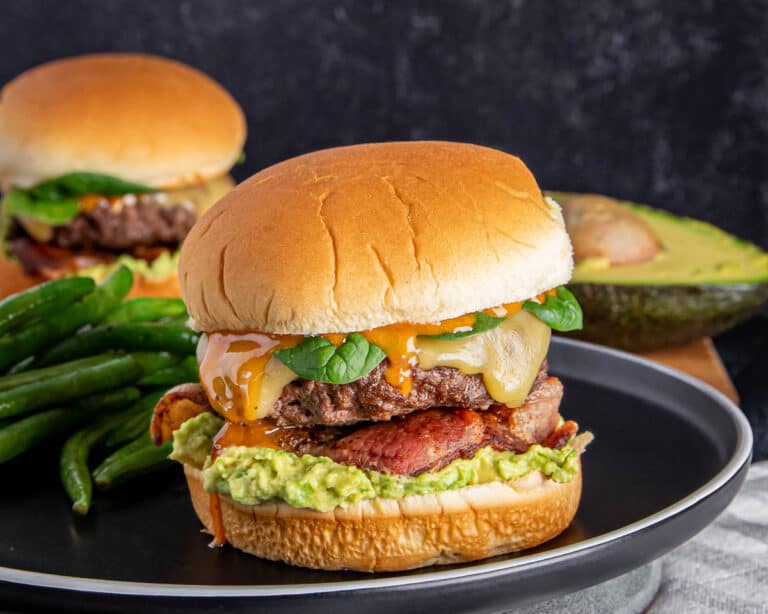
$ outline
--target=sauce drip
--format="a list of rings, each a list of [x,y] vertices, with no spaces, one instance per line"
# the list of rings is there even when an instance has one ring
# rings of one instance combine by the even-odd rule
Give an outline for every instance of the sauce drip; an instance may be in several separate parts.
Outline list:
[[[212,548],[221,547],[227,543],[226,535],[223,522],[220,497],[218,493],[209,493],[209,507],[211,515],[211,519],[214,538],[208,545]]]
[[[236,446],[259,447],[279,449],[282,432],[288,429],[279,427],[269,420],[258,420],[252,423],[246,424],[230,422],[226,422],[214,438],[211,458],[213,462],[225,448]]]
[[[125,195],[110,195],[88,194],[79,197],[80,212],[86,212],[92,210],[102,203],[106,202],[111,210],[118,211],[123,208]],[[131,197],[135,199],[135,195]]]
[[[244,424],[232,422],[226,422],[214,438],[211,459],[212,463],[218,457],[225,448],[235,446],[262,447],[278,449],[281,435],[285,429],[277,426],[272,422],[265,420],[258,420],[250,424]],[[213,548],[222,546],[227,543],[221,508],[220,494],[216,493],[209,493],[209,506],[214,537],[209,546]]]
[[[200,379],[214,409],[229,421],[236,422],[249,422],[256,419],[256,406],[258,405],[265,368],[275,350],[296,346],[304,337],[296,335],[272,335],[264,333],[242,333],[214,332],[207,335],[208,346],[200,366]]]

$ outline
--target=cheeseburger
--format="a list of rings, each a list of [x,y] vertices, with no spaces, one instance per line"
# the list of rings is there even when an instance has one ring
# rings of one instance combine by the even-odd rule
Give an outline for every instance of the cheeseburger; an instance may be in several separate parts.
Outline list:
[[[241,154],[246,130],[243,112],[233,98],[217,83],[191,67],[164,58],[134,54],[98,54],[68,58],[47,63],[21,74],[0,90],[0,184],[4,193],[1,228],[5,251],[16,264],[3,263],[1,295],[44,280],[74,273],[102,277],[119,261],[137,272],[134,293],[178,295],[176,271],[178,247],[200,214],[235,185],[227,173]]]
[[[581,494],[580,454],[591,436],[559,416],[562,383],[546,371],[551,330],[580,327],[581,310],[564,285],[572,271],[572,250],[557,203],[544,198],[531,173],[518,158],[484,147],[448,142],[406,142],[351,146],[303,155],[261,171],[223,198],[196,223],[182,247],[179,272],[181,291],[194,324],[203,334],[199,347],[200,385],[186,384],[168,392],[155,409],[151,433],[158,444],[173,438],[173,458],[183,464],[195,511],[214,539],[261,557],[312,568],[387,571],[477,559],[532,547],[560,534],[573,519]]]

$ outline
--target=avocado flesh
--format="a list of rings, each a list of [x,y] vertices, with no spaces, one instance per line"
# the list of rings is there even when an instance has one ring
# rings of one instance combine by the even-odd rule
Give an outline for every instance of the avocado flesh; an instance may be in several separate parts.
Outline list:
[[[650,261],[629,265],[613,266],[597,259],[588,259],[577,264],[569,287],[579,301],[584,312],[584,329],[569,335],[587,340],[633,351],[646,351],[687,343],[700,337],[715,335],[728,329],[751,316],[768,297],[768,255],[753,244],[739,239],[709,224],[633,203],[620,202],[644,219],[662,241],[665,249]]]
[[[768,282],[768,254],[749,242],[741,240],[708,223],[677,216],[645,206],[622,202],[621,204],[642,218],[659,238],[665,248],[657,256],[647,262],[616,266],[599,259],[586,259],[575,266],[572,283],[607,283],[621,285],[729,285]]]

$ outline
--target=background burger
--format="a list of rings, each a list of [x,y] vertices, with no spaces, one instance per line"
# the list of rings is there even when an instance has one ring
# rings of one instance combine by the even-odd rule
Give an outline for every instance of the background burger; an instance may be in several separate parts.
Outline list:
[[[75,273],[102,277],[120,260],[138,273],[133,293],[178,295],[176,272],[177,248],[200,214],[234,186],[228,172],[241,154],[246,131],[243,113],[237,103],[221,86],[194,68],[164,58],[134,54],[97,54],[58,60],[30,69],[6,85],[0,93],[0,182],[4,191],[2,228],[5,250],[17,263],[2,262],[0,292],[4,295],[47,279]]]
[[[538,545],[563,531],[575,515],[581,492],[580,454],[591,435],[577,435],[577,424],[560,418],[561,382],[547,373],[546,356],[552,328],[566,330],[580,326],[581,309],[565,288],[572,269],[571,247],[558,205],[545,197],[520,159],[491,149],[459,143],[413,142],[374,144],[331,149],[294,158],[260,172],[236,188],[198,221],[183,245],[180,262],[181,291],[196,327],[205,332],[199,348],[201,385],[186,385],[170,391],[156,407],[152,428],[156,443],[174,438],[174,458],[183,463],[196,513],[219,545],[226,542],[261,557],[314,568],[383,571],[477,559]]]

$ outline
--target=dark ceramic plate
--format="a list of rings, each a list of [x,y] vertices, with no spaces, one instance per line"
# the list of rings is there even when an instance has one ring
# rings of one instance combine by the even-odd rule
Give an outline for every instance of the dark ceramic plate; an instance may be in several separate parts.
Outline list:
[[[711,388],[674,371],[623,353],[570,340],[554,339],[550,355],[551,370],[565,381],[564,413],[597,436],[584,457],[584,496],[574,524],[561,536],[536,550],[473,563],[394,574],[367,575],[354,573],[309,571],[260,560],[229,549],[211,550],[188,501],[180,469],[154,476],[109,497],[98,498],[96,509],[85,519],[74,519],[58,483],[56,457],[21,458],[0,470],[5,495],[0,510],[0,602],[21,609],[45,606],[104,612],[128,608],[163,611],[254,610],[361,612],[430,612],[436,609],[479,611],[501,610],[573,591],[631,570],[681,544],[713,520],[739,490],[750,460],[751,434],[747,421],[733,404]]]

